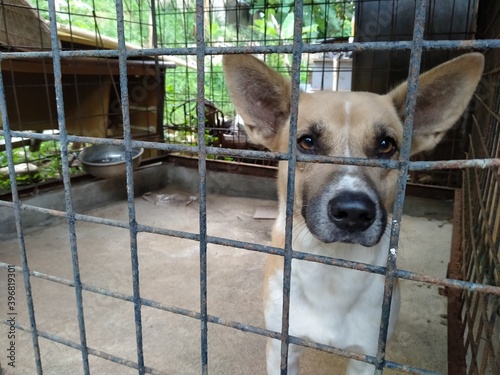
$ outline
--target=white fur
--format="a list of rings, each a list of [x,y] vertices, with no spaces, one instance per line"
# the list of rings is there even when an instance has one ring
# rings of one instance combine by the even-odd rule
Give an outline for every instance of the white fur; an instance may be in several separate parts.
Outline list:
[[[350,116],[352,104],[349,100],[347,100],[343,103],[344,117],[345,121],[341,129],[343,141],[344,141],[344,149],[343,156],[346,157],[351,157],[351,152],[349,142],[349,136],[350,134],[349,129],[351,124],[350,121]],[[348,169],[352,169],[354,167],[350,166],[347,166]]]
[[[290,317],[289,334],[324,344],[374,356],[376,355],[381,316],[381,309],[384,292],[384,276],[361,271],[353,270],[293,259],[292,264],[290,303]],[[334,243],[329,245],[319,241],[304,227],[305,223],[299,219],[294,225],[293,250],[382,266],[385,264],[389,247],[387,234],[375,247],[367,248],[354,244]],[[264,312],[267,329],[281,332],[282,293],[283,287],[283,271],[277,271],[266,280],[269,291]],[[268,343],[267,354],[267,370],[269,375],[280,375],[281,349],[281,341],[273,340]],[[299,359],[301,347],[290,345],[288,363],[290,375],[299,375]],[[351,375],[373,374],[374,366],[365,363],[351,360],[346,374]],[[396,287],[393,295],[391,316],[397,316],[400,302],[399,288]],[[284,228],[285,211],[281,210],[274,229]],[[395,322],[392,318],[389,331],[393,331]]]

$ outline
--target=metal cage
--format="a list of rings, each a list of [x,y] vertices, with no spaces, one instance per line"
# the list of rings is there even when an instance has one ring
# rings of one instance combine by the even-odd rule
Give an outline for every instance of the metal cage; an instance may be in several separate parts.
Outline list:
[[[155,32],[151,44],[140,49],[127,46],[123,1],[117,0],[115,6],[118,44],[112,49],[91,48],[61,49],[56,22],[50,22],[50,49],[13,51],[3,50],[0,54],[1,65],[20,59],[30,62],[49,61],[53,75],[53,85],[49,87],[57,105],[53,109],[58,132],[53,134],[30,132],[11,128],[12,116],[6,94],[7,73],[3,69],[0,78],[0,109],[3,127],[0,133],[4,138],[11,184],[11,200],[0,200],[0,207],[14,211],[21,263],[15,266],[0,261],[0,268],[23,276],[30,321],[10,323],[10,316],[2,317],[2,323],[14,329],[30,333],[38,375],[44,373],[44,363],[40,353],[40,340],[48,340],[80,351],[83,373],[90,374],[89,357],[98,357],[136,370],[140,374],[160,374],[162,370],[149,367],[143,352],[143,308],[148,307],[194,319],[200,322],[201,374],[208,374],[209,324],[282,340],[282,373],[287,374],[287,352],[290,344],[305,346],[373,364],[378,375],[388,368],[414,374],[432,374],[428,370],[386,360],[385,356],[392,291],[396,279],[411,280],[444,287],[455,292],[461,308],[458,317],[465,326],[465,336],[460,335],[468,374],[491,374],[500,372],[499,335],[499,305],[500,291],[499,268],[499,199],[498,188],[500,159],[498,153],[500,99],[498,85],[500,39],[498,26],[500,11],[499,2],[480,1],[477,37],[465,40],[463,35],[454,40],[438,37],[432,40],[425,37],[425,27],[429,12],[438,1],[420,0],[415,2],[412,35],[406,40],[397,36],[389,40],[362,41],[314,44],[302,37],[304,1],[295,1],[293,38],[290,43],[249,46],[236,43],[221,46],[205,42],[211,7],[206,0],[197,0],[193,7],[195,45],[164,47],[158,44]],[[409,54],[409,85],[404,134],[405,146],[409,145],[418,84],[418,77],[424,53],[444,50],[458,52],[471,49],[483,51],[488,61],[485,77],[486,95],[476,95],[470,135],[467,139],[467,158],[429,162],[409,160],[409,147],[403,147],[399,161],[387,161],[298,155],[295,148],[301,61],[303,54],[348,52],[359,53],[366,51]],[[294,171],[297,162],[332,163],[397,169],[399,173],[386,267],[375,266],[298,252],[292,249],[292,220],[287,220],[286,242],[283,249],[207,235],[207,158],[212,156],[243,158],[288,162],[287,216],[291,219],[294,193]],[[236,53],[270,54],[274,53],[291,54],[292,101],[290,152],[284,153],[206,146],[206,92],[205,83],[207,58]],[[290,276],[292,258],[379,274],[385,277],[385,295],[381,316],[378,352],[376,356],[354,353],[291,336],[288,331]],[[461,256],[462,266],[448,278],[439,278],[400,269],[397,264],[401,218],[408,176],[411,171],[462,170],[464,176]],[[244,250],[278,255],[284,257],[284,276],[283,326],[281,333],[207,314],[207,244],[229,246]],[[159,56],[192,56],[196,66],[196,121],[197,145],[172,143],[157,139],[133,138],[133,108],[128,61],[146,57],[152,57],[153,76],[166,67],[160,65]],[[199,233],[191,233],[141,224],[136,220],[132,158],[133,147],[142,147],[153,153],[180,152],[197,155],[199,179]],[[199,246],[200,310],[189,310],[143,298],[140,289],[137,238],[140,233],[151,233],[197,241]],[[64,80],[65,62],[73,58],[116,58],[116,95],[122,139],[88,135],[70,135],[65,108],[66,102]],[[75,211],[70,172],[71,151],[68,147],[70,142],[82,144],[119,144],[125,146],[128,213],[127,221],[100,218]],[[86,222],[129,230],[133,293],[126,294],[83,283],[80,276],[78,244],[75,228],[76,222]],[[65,210],[52,210],[23,203],[16,180],[13,156],[13,138],[36,141],[58,141],[65,198]],[[134,311],[137,361],[130,361],[91,347],[87,344],[83,293],[91,293],[130,303]],[[26,254],[23,212],[34,212],[67,219],[73,270],[73,278],[63,278],[31,269]],[[31,283],[33,277],[73,288],[75,293],[80,340],[72,341],[38,329]],[[230,17],[248,22],[249,15],[242,4],[230,9]],[[57,20],[57,9],[55,0],[49,0],[47,11],[51,20]],[[152,1],[150,10],[155,30],[155,13],[159,3]],[[360,1],[359,5],[384,3],[397,4],[393,1]]]

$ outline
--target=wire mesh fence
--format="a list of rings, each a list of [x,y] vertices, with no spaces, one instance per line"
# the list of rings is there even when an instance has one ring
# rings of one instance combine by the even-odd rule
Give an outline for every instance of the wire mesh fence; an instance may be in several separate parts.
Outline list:
[[[499,230],[500,226],[498,189],[499,183],[498,170],[471,170],[464,173],[462,230],[461,277],[465,280],[479,281],[493,285],[499,285],[500,281],[499,265],[500,249]],[[466,374],[494,374],[500,370],[499,301],[498,296],[480,296],[464,291],[462,295],[460,310],[464,333],[463,349],[465,353]],[[499,132],[500,91],[498,86],[499,78],[499,50],[487,50],[485,54],[487,62],[481,89],[476,96],[474,104],[475,110],[472,119],[472,127],[468,140],[467,158],[486,157],[498,157],[500,149]],[[479,8],[478,29],[478,38],[485,38],[499,35],[498,18],[500,14],[500,7],[496,4],[485,4]]]
[[[13,199],[0,201],[0,206],[14,211],[21,258],[21,265],[13,266],[0,261],[0,267],[23,275],[30,321],[16,323],[14,328],[31,333],[37,372],[43,374],[44,364],[40,352],[40,337],[81,351],[83,373],[90,374],[89,357],[96,356],[135,369],[140,373],[163,373],[160,369],[149,368],[143,354],[143,328],[142,309],[146,306],[200,320],[201,373],[208,373],[208,325],[213,324],[282,340],[282,366],[286,374],[288,345],[292,344],[310,347],[374,364],[378,374],[389,368],[416,374],[429,374],[435,372],[386,360],[385,356],[392,290],[396,279],[414,280],[461,290],[464,297],[463,315],[469,374],[492,374],[500,369],[498,350],[499,283],[498,276],[498,109],[498,51],[500,44],[495,26],[500,12],[477,1],[450,1],[453,16],[461,11],[465,16],[462,29],[456,24],[443,22],[445,28],[431,36],[425,32],[431,23],[440,24],[437,1],[358,1],[273,3],[257,1],[251,4],[198,1],[145,2],[137,1],[116,1],[116,9],[107,3],[3,2],[2,9],[5,20],[9,8],[35,13],[36,45],[1,43],[0,110],[2,117],[2,165],[8,172],[6,183]],[[458,145],[438,162],[411,161],[404,153],[398,161],[389,161],[297,155],[294,147],[287,153],[277,153],[248,148],[246,137],[235,118],[222,78],[221,54],[248,53],[265,55],[272,66],[291,75],[294,85],[292,100],[296,107],[300,90],[338,89],[353,75],[353,83],[369,71],[373,78],[401,53],[410,64],[410,82],[417,82],[419,68],[430,52],[446,60],[448,51],[460,52],[469,49],[483,50],[490,65],[485,75],[494,88],[485,100],[480,95],[476,98],[471,135],[467,137],[467,121],[458,129]],[[291,247],[291,226],[283,249],[206,235],[206,159],[288,161],[292,180],[297,161],[377,166],[398,169],[400,174],[395,204],[387,266],[383,267],[296,252]],[[285,293],[282,333],[207,314],[207,247],[209,243],[283,256],[285,260],[285,286],[290,286],[289,272],[293,258],[384,275],[387,280],[377,356],[360,354],[294,337],[288,334],[287,297]],[[411,171],[445,170],[464,171],[464,216],[463,279],[438,278],[398,269],[396,257],[406,182]],[[197,155],[200,180],[199,234],[139,224],[134,209],[132,147],[145,147],[150,157],[173,152]],[[200,309],[195,311],[164,304],[141,297],[138,270],[137,237],[139,233],[152,233],[198,241],[200,258]],[[103,219],[74,212],[71,185],[74,152],[86,144],[122,144],[126,149],[128,221]],[[81,282],[75,222],[87,222],[129,230],[133,293],[125,294]],[[131,302],[134,308],[137,361],[131,361],[91,347],[87,344],[83,291]],[[30,269],[26,253],[22,216],[24,210],[67,218],[74,278],[63,278]],[[80,340],[73,341],[37,329],[31,282],[34,277],[74,288]],[[47,155],[28,149],[37,143],[52,146],[58,152],[55,176],[37,177],[28,170],[27,178],[33,183],[38,178],[60,178],[65,190],[66,210],[58,211],[23,204],[19,192],[20,180],[15,167],[21,160],[44,165]],[[410,35],[395,31],[393,22],[408,3],[412,4]],[[360,39],[359,35],[370,36],[372,18],[364,25],[362,18],[371,15],[379,26],[389,13],[389,35],[376,33],[374,38]],[[28,117],[24,108],[31,108],[32,96],[23,91],[37,90],[42,98],[43,113],[35,118]],[[414,110],[417,84],[409,89],[409,114]],[[480,34],[476,33],[474,15],[478,6],[482,12]],[[405,120],[405,140],[411,138],[412,116]],[[289,184],[287,196],[288,207],[293,207],[293,184]],[[294,144],[297,118],[293,113],[290,140]],[[365,57],[378,71],[367,67],[356,69]],[[397,79],[389,75],[381,79],[386,87]],[[407,70],[404,62],[394,69],[396,75]],[[379,66],[376,60],[379,52],[388,53]],[[45,25],[37,16],[57,21]],[[469,148],[466,159],[460,151]],[[38,65],[36,72],[30,64]]]

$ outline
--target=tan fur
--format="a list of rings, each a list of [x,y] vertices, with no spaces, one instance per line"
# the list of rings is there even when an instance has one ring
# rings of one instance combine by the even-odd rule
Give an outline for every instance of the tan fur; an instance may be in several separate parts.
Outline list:
[[[292,245],[295,250],[377,265],[385,265],[388,250],[387,215],[394,197],[397,170],[318,163],[298,163],[295,180],[293,240]],[[297,260],[293,260],[290,305],[290,334],[327,344],[372,355],[376,353],[384,280],[382,276]],[[299,152],[321,155],[367,158],[398,159],[402,142],[406,100],[407,84],[403,83],[386,95],[358,92],[321,92],[313,94],[301,93],[299,101],[297,131]],[[247,131],[253,141],[273,151],[288,152],[291,83],[251,55],[229,55],[224,57],[224,71],[229,92],[237,110],[244,120]],[[420,76],[412,141],[412,154],[433,149],[464,111],[481,77],[485,58],[481,54],[471,53],[452,60]],[[269,255],[266,267],[264,285],[264,306],[267,329],[279,331],[281,327],[283,257]],[[287,180],[287,162],[280,162],[278,177],[279,213],[272,234],[272,246],[284,248],[285,204]],[[280,359],[279,341],[269,340],[267,355],[268,374],[278,374]],[[373,366],[351,360],[346,373],[352,375],[373,374]],[[299,348],[291,346],[289,354],[289,374],[298,374]],[[399,301],[399,290],[395,289],[390,332],[394,327]],[[299,143],[305,136],[313,141],[312,145]]]

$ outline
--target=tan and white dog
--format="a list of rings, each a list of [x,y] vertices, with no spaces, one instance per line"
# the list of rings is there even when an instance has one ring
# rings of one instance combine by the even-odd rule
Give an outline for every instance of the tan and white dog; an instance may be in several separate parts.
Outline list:
[[[314,163],[298,163],[296,170],[293,239],[293,250],[377,265],[385,265],[388,251],[388,211],[393,201],[398,171],[380,168]],[[384,287],[384,276],[293,259],[292,264],[289,334],[372,356],[376,356]],[[301,93],[298,106],[297,145],[299,153],[377,159],[398,159],[401,146],[408,84],[404,83],[385,95],[362,92],[335,92]],[[253,141],[273,151],[288,152],[291,82],[251,55],[226,55],[223,60],[225,77],[232,101],[244,121],[247,132]],[[411,154],[432,150],[462,114],[471,98],[482,74],[485,59],[478,53],[469,53],[441,65],[420,76],[411,147]],[[281,331],[283,271],[283,257],[268,255],[264,282],[264,307],[266,327],[274,331]],[[284,247],[285,205],[287,178],[287,163],[280,162],[278,179],[279,213],[273,229],[272,240],[274,247]],[[270,339],[267,346],[267,369],[269,375],[280,374],[280,341]],[[350,375],[373,374],[375,366],[350,359],[347,371]],[[289,351],[289,374],[298,375],[300,348],[292,345]],[[395,290],[389,331],[393,331],[399,308],[399,291]]]

